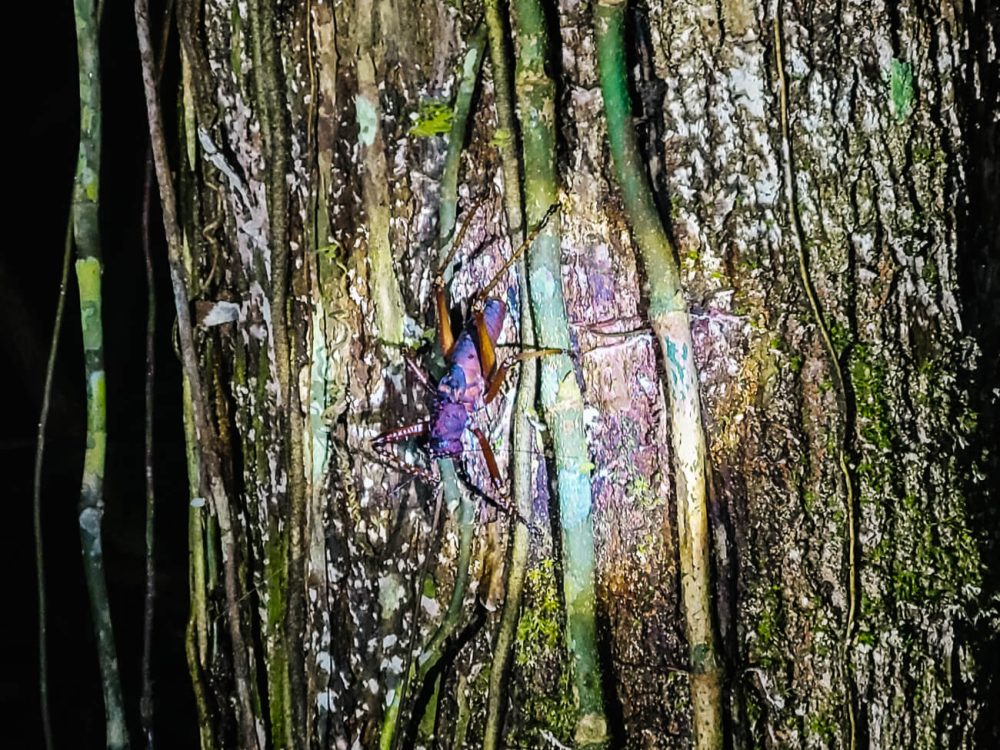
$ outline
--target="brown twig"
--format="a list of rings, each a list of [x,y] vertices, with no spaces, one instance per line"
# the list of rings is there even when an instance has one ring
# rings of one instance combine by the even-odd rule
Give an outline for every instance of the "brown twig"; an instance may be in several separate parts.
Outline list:
[[[148,17],[148,0],[135,0],[134,8],[153,159],[159,188],[179,337],[183,369],[189,383],[197,444],[195,451],[198,458],[201,488],[208,497],[217,516],[223,549],[225,591],[234,669],[242,747],[251,750],[258,747],[258,743],[250,692],[250,670],[242,633],[238,594],[237,552],[228,499],[223,481],[213,426],[209,420],[197,358],[189,306],[187,278],[182,256],[182,241],[177,215],[175,192],[170,169],[156,84]]]
[[[33,520],[36,570],[38,623],[39,694],[41,719],[46,750],[54,750],[48,696],[48,678],[46,632],[47,628],[46,593],[44,574],[44,555],[41,510],[41,489],[46,427],[51,403],[51,396],[59,337],[61,332],[72,249],[72,218],[67,225],[63,262],[54,323],[50,346],[37,433],[33,483]]]

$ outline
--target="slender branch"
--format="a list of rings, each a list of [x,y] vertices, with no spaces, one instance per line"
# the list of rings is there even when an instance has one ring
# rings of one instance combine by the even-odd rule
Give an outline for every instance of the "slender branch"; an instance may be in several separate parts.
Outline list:
[[[102,544],[103,482],[106,453],[106,396],[103,351],[101,280],[102,269],[99,227],[99,191],[101,156],[101,98],[99,44],[99,11],[92,0],[75,0],[81,119],[79,156],[74,184],[73,205],[73,233],[77,251],[76,272],[79,288],[87,400],[87,438],[79,508],[79,522],[84,565],[103,686],[106,724],[106,743],[109,748],[127,748],[128,743],[113,630],[104,569]]]
[[[188,529],[190,611],[185,634],[185,652],[197,708],[199,729],[200,747],[205,750],[216,747],[203,674],[206,670],[208,662],[208,618],[206,592],[210,584],[206,584],[205,537],[202,522],[204,503],[195,501],[199,496],[200,473],[196,448],[196,439],[189,385],[186,376],[182,376],[182,404],[189,493],[189,506]]]
[[[490,46],[498,129],[509,137],[499,139],[501,160],[504,177],[504,202],[511,248],[518,247],[522,243],[523,225],[523,207],[518,150],[518,128],[514,107],[509,58],[506,51],[508,37],[498,0],[486,0],[486,24],[490,30]],[[519,618],[529,549],[528,525],[515,523],[510,534],[505,595],[490,670],[486,721],[483,740],[484,750],[495,750],[500,744],[507,699],[506,686],[508,680],[516,630]],[[530,525],[533,511],[532,478],[532,446],[536,437],[532,421],[538,386],[538,363],[532,359],[522,362],[515,401],[513,421],[512,487],[514,504],[519,515]],[[536,342],[528,293],[526,262],[522,254],[516,265],[520,305],[519,331],[522,348],[533,348]]]
[[[155,508],[153,426],[154,420],[156,297],[151,248],[150,219],[152,184],[154,173],[151,150],[147,144],[142,203],[142,243],[147,285],[147,307],[145,397],[145,454],[144,458],[146,491],[145,526],[145,584],[142,659],[141,663],[142,689],[140,704],[140,718],[148,750],[154,748],[154,701],[152,671],[152,641],[155,607]],[[157,70],[157,84],[162,80],[173,9],[173,0],[168,0],[164,13]]]
[[[721,749],[723,742],[722,709],[722,669],[719,663],[713,626],[707,497],[706,493],[707,459],[689,317],[680,282],[679,269],[657,211],[633,127],[625,61],[624,28],[625,0],[599,0],[594,9],[599,70],[611,153],[630,228],[637,244],[649,287],[648,313],[662,351],[667,373],[667,388],[671,414],[671,439],[675,471],[682,592],[691,671],[690,677],[695,747],[699,750]]]
[[[847,710],[850,727],[850,750],[858,746],[857,687],[853,679],[850,652],[856,625],[856,615],[859,596],[859,570],[857,561],[858,535],[855,490],[855,478],[851,470],[847,454],[850,438],[848,396],[843,369],[828,326],[825,320],[809,269],[808,251],[798,210],[794,173],[795,169],[791,141],[789,121],[788,89],[784,68],[783,38],[781,14],[782,6],[779,0],[775,12],[773,27],[780,107],[782,155],[786,199],[792,231],[791,235],[797,254],[800,277],[814,321],[819,331],[829,359],[838,400],[844,419],[837,446],[837,461],[845,489],[848,566],[848,594],[849,602],[843,642],[845,668],[849,676],[850,697],[847,702]]]
[[[572,348],[561,280],[560,217],[557,213],[546,222],[528,257],[530,291],[538,346],[563,350],[563,354],[546,357],[541,364],[540,389],[544,416],[553,440],[563,553],[563,585],[567,615],[566,638],[577,710],[574,738],[578,747],[603,747],[607,741],[607,721],[605,716],[595,613],[595,560],[592,512],[591,464],[583,419],[583,396],[568,351]],[[555,87],[546,70],[549,42],[544,10],[539,0],[518,0],[515,4],[518,47],[516,78],[518,109],[521,119],[525,174],[526,221],[530,225],[541,224],[552,205],[557,203]]]
[[[247,654],[241,630],[237,568],[237,549],[214,431],[210,421],[199,372],[189,307],[188,288],[182,253],[182,243],[176,210],[176,203],[154,74],[154,65],[148,18],[148,0],[136,0],[134,6],[151,144],[159,187],[175,306],[183,369],[190,388],[202,488],[210,500],[217,517],[223,547],[225,590],[237,696],[241,744],[247,750],[259,747],[250,694],[250,672]]]
[[[484,58],[483,52],[486,42],[486,28],[481,22],[470,36],[454,104],[452,124],[448,139],[448,148],[441,177],[438,216],[439,233],[437,259],[437,267],[447,283],[450,279],[450,262],[468,227],[468,220],[462,227],[459,234],[455,236],[458,208],[458,181],[462,154],[469,127],[469,115],[473,98],[478,85]],[[479,207],[478,202],[468,215],[472,216]]]
[[[144,433],[145,453],[144,457],[146,493],[145,542],[145,589],[143,623],[142,671],[142,693],[140,705],[141,721],[147,747],[151,750],[154,746],[153,720],[154,708],[152,672],[152,638],[154,618],[155,593],[155,507],[153,430],[154,414],[156,298],[150,243],[150,208],[153,173],[152,156],[147,152],[143,191],[142,220],[142,241],[147,287],[146,367],[145,378],[145,428]]]
[[[33,482],[33,520],[36,572],[38,619],[38,647],[40,711],[46,750],[54,750],[48,696],[47,622],[43,537],[41,506],[42,471],[44,460],[45,434],[50,406],[56,360],[64,313],[70,263],[72,252],[73,223],[71,216],[67,224],[63,261],[54,322],[47,365],[37,432]]]

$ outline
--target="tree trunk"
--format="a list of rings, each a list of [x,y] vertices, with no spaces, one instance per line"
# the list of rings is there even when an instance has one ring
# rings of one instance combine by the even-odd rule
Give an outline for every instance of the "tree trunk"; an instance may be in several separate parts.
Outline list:
[[[725,668],[726,735],[735,747],[970,747],[986,736],[987,646],[996,629],[995,582],[983,569],[996,519],[984,479],[996,463],[984,441],[996,409],[988,393],[996,375],[996,259],[981,217],[997,216],[996,138],[996,17],[981,7],[656,2],[629,9],[633,113],[664,225],[675,244],[691,325],[709,455],[714,620]],[[437,507],[439,491],[384,464],[368,445],[371,437],[426,415],[424,393],[404,362],[403,350],[433,339],[432,275],[449,109],[475,19],[444,2],[350,0],[286,5],[183,1],[177,10],[183,59],[178,181],[198,356],[237,538],[238,604],[250,673],[252,724],[260,747],[375,747],[386,709],[403,689],[396,746],[479,747],[484,732],[492,652],[504,596],[510,515],[480,503],[461,618],[440,662],[421,684],[405,685],[412,663],[442,622],[461,570],[457,508]],[[685,635],[665,377],[608,148],[589,5],[565,0],[549,14],[562,188],[562,280],[591,453],[598,621],[606,706],[615,747],[685,748],[691,744],[690,658]],[[564,640],[563,559],[549,463],[538,450],[528,572],[506,700],[505,743],[516,748],[572,743],[576,709]],[[238,746],[242,740],[218,523],[192,467],[190,658],[204,747]],[[487,64],[460,178],[459,225],[485,200],[463,241],[448,296],[456,306],[476,292],[511,253],[501,200],[499,144],[516,135],[497,129]],[[476,416],[506,470],[513,391]],[[496,293],[513,304],[501,341],[516,344],[518,291],[513,269]],[[480,453],[460,459],[480,493],[495,495]],[[409,447],[405,459],[431,464]]]

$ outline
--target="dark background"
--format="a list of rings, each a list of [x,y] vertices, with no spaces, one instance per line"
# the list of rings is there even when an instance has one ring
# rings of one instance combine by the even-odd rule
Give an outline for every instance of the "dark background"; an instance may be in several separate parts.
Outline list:
[[[14,89],[8,112],[8,148],[13,156],[12,204],[5,212],[10,230],[0,255],[0,354],[5,414],[0,423],[0,460],[7,482],[0,565],[5,573],[0,701],[6,717],[4,747],[42,747],[38,692],[35,567],[32,534],[31,485],[35,438],[58,289],[78,139],[78,100],[76,47],[72,2],[55,3],[24,3],[18,8],[21,19],[5,25],[13,41],[7,79]],[[106,0],[102,28],[102,71],[104,118],[101,224],[104,259],[104,316],[108,404],[108,440],[104,550],[120,671],[133,747],[140,747],[138,701],[141,692],[142,602],[144,587],[144,353],[147,297],[141,238],[141,213],[146,144],[145,114],[131,1]],[[47,437],[42,496],[48,614],[50,710],[57,747],[103,748],[104,728],[102,694],[82,567],[76,513],[85,437],[84,389],[78,297],[71,268]],[[150,221],[157,278],[158,308],[155,443],[157,510],[157,602],[153,647],[156,740],[159,748],[197,748],[196,716],[183,650],[187,612],[187,484],[180,410],[180,369],[169,339],[173,315],[159,212],[154,208]],[[176,90],[169,70],[164,91]],[[161,17],[154,7],[153,24]]]

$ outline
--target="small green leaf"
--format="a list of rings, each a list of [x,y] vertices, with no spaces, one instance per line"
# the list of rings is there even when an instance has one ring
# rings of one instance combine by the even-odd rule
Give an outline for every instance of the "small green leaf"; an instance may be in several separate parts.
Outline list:
[[[889,80],[890,86],[890,94],[896,119],[900,123],[904,122],[912,112],[914,97],[912,64],[894,58],[891,63]]]
[[[432,577],[428,576],[424,581],[423,589],[422,593],[423,597],[430,599],[436,599],[436,588],[434,580]]]
[[[453,111],[449,105],[440,101],[430,100],[421,103],[419,111],[416,115],[414,123],[409,130],[410,134],[419,137],[428,137],[448,133],[452,127]]]

